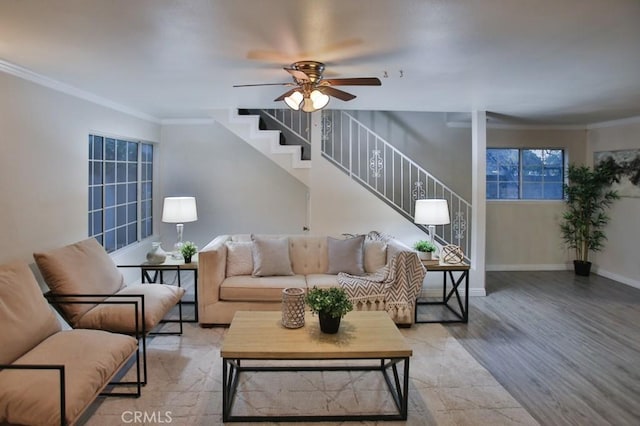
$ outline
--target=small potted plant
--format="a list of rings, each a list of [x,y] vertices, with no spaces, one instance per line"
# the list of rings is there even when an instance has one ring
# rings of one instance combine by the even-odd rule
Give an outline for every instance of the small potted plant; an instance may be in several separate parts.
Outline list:
[[[414,243],[413,247],[418,253],[419,258],[423,260],[431,260],[433,254],[436,250],[436,246],[428,240],[420,240]]]
[[[322,332],[330,334],[336,334],[339,328],[341,318],[354,308],[345,290],[339,287],[321,288],[314,286],[307,294],[305,300],[310,309],[314,314],[318,314],[319,318],[320,328]]]
[[[193,242],[187,241],[185,242],[184,242],[180,249],[180,251],[184,259],[185,263],[191,263],[192,259],[193,256],[197,253],[198,249],[196,245]]]

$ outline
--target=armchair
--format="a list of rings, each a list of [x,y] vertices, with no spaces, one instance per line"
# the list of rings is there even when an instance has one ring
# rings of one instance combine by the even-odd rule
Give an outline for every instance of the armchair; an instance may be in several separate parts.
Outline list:
[[[0,338],[0,424],[66,425],[75,424],[98,395],[139,397],[141,384],[138,341],[134,337],[97,330],[61,330],[61,326],[53,311],[44,298],[34,276],[26,263],[17,262],[0,266],[0,323],[2,327]],[[134,357],[136,366],[136,382],[110,382],[119,372],[128,369]],[[120,392],[102,393],[106,385],[136,385],[136,392]]]
[[[46,252],[34,253],[36,263],[51,291],[49,297],[58,307],[65,318],[73,328],[97,329],[133,335],[137,333],[136,323],[140,323],[142,327],[143,385],[147,382],[146,336],[157,326],[168,312],[180,302],[185,290],[174,286],[159,284],[141,284],[125,285],[123,276],[106,251],[95,239],[91,238],[63,247]],[[137,317],[124,301],[139,300],[140,307]]]

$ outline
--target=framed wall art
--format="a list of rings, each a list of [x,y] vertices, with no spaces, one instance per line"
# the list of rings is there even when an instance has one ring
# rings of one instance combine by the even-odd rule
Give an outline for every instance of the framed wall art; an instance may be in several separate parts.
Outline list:
[[[620,177],[620,182],[612,184],[613,189],[617,190],[620,197],[627,197],[640,198],[640,149],[635,149],[631,150],[619,150],[594,152],[594,166],[604,161],[613,160],[617,166]]]

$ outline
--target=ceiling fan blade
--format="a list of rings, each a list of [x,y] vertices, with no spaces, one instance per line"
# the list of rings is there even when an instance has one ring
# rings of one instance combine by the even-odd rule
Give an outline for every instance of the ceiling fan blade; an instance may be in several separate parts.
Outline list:
[[[320,87],[317,89],[326,95],[332,96],[344,101],[349,101],[355,98],[356,98],[356,96],[338,89],[336,89],[332,87],[326,86],[322,86],[324,87]]]
[[[292,86],[293,84],[288,82],[286,83],[267,83],[251,84],[233,85],[233,87],[246,87],[265,86]]]
[[[308,81],[310,80],[308,75],[301,71],[296,69],[284,67],[286,68],[282,68],[289,73],[298,81]]]
[[[332,86],[381,86],[381,82],[380,79],[373,77],[365,77],[361,78],[348,78],[328,79],[322,80],[321,84]]]
[[[287,97],[297,90],[298,89],[292,89],[277,97],[279,98],[274,99],[275,102],[280,101],[282,101]]]

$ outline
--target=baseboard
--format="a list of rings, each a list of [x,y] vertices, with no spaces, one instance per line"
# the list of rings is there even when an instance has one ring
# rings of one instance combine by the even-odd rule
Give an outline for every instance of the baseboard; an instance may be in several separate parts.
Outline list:
[[[486,271],[555,271],[572,269],[574,267],[569,264],[512,264],[508,265],[486,265]]]
[[[573,266],[570,262],[566,264],[533,264],[511,265],[487,265],[486,270],[487,272],[492,271],[550,271],[573,270]],[[640,289],[640,281],[634,280],[609,271],[605,270],[596,266],[592,269],[592,273],[602,276],[632,287]],[[469,289],[472,297],[474,294],[473,289]],[[484,289],[476,289],[480,291]]]
[[[598,268],[593,272],[599,275],[605,277],[629,286],[640,289],[640,281],[630,279],[630,278],[626,277]]]

